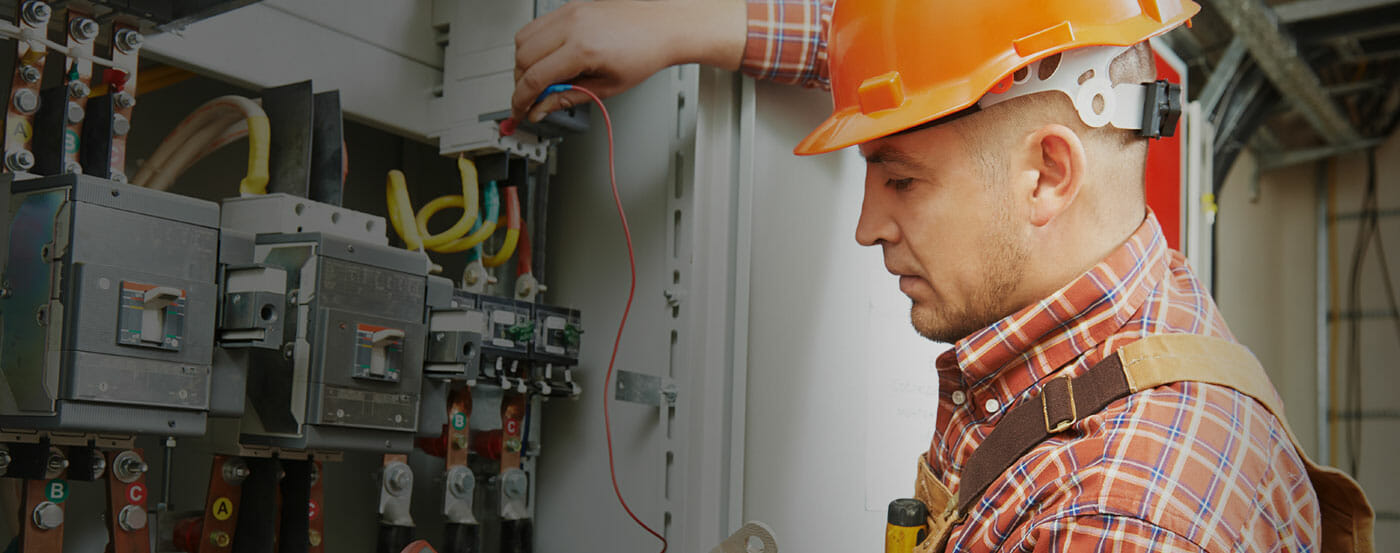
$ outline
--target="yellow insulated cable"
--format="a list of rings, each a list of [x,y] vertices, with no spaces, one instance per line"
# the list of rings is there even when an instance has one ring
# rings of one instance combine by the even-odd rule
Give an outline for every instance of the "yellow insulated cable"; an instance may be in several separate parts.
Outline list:
[[[478,217],[479,205],[477,185],[477,172],[473,162],[465,158],[458,158],[458,165],[463,191],[461,195],[442,196],[431,201],[414,215],[405,177],[401,171],[395,170],[389,172],[386,185],[386,201],[392,226],[409,249],[422,249],[442,253],[454,253],[467,250],[482,242],[494,232],[497,226],[494,220],[498,210],[499,200],[494,196],[495,188],[489,184],[486,200],[486,213],[489,222],[485,223],[474,233],[468,234]],[[432,234],[427,227],[428,221],[442,209],[463,208],[463,214],[452,227],[439,234]]]
[[[244,195],[251,194],[266,194],[269,179],[270,133],[270,122],[268,116],[251,116],[247,118],[249,146],[248,173],[240,183],[240,193]]]

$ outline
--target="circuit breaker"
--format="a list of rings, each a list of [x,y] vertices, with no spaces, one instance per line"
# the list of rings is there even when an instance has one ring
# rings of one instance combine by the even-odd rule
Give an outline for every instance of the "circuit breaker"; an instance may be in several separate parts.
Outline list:
[[[7,174],[2,184],[12,192],[7,213],[7,255],[0,287],[0,427],[196,436],[204,432],[210,397],[210,376],[217,297],[218,206],[213,203],[82,175],[68,175],[13,182]]]
[[[224,230],[255,235],[252,256],[243,265],[271,267],[285,275],[285,311],[274,325],[283,342],[277,349],[260,348],[249,350],[246,389],[252,411],[244,414],[240,443],[296,449],[373,450],[409,451],[420,415],[424,356],[427,343],[427,262],[421,253],[388,247],[383,219],[292,196],[272,194],[224,201],[222,218]]]

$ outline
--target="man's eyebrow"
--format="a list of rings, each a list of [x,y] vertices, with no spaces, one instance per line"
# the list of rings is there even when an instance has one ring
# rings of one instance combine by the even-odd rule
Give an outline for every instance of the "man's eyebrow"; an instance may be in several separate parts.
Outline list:
[[[863,154],[867,163],[872,164],[893,164],[906,166],[916,168],[921,168],[925,166],[918,158],[900,150],[887,146],[882,146],[877,148],[867,156]]]

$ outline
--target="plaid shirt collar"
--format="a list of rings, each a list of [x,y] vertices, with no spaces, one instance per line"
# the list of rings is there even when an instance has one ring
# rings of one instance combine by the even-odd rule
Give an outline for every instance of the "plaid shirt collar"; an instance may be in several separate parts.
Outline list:
[[[1089,270],[1051,295],[957,342],[939,357],[936,364],[943,382],[968,391],[979,403],[993,398],[1002,405],[1008,405],[1039,381],[1098,345],[1125,325],[1139,310],[1151,292],[1165,278],[1170,260],[1166,241],[1155,215],[1149,210],[1145,219],[1127,241]]]

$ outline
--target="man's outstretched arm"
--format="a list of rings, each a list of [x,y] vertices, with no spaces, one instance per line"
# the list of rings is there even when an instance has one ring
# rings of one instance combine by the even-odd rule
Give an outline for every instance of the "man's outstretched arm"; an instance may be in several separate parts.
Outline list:
[[[676,64],[698,63],[723,69],[743,71],[758,78],[808,86],[826,87],[825,38],[833,0],[732,0],[648,2],[619,0],[598,2],[573,2],[524,26],[516,35],[516,87],[512,100],[513,116],[537,120],[552,111],[584,103],[587,97],[578,92],[555,93],[531,109],[533,101],[550,84],[568,82],[589,88],[605,98],[626,91],[660,70]]]

